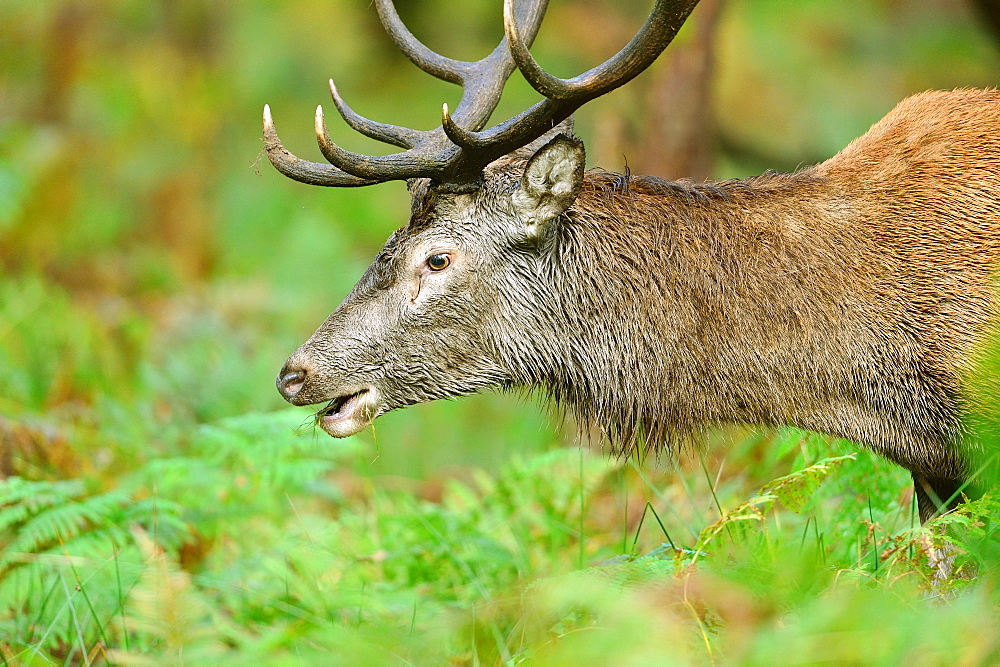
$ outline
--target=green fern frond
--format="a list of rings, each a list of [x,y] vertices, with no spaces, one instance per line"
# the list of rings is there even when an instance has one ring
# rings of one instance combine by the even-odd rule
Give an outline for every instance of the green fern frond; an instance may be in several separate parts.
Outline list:
[[[181,519],[179,506],[169,501],[144,499],[134,502],[129,494],[119,489],[87,496],[81,480],[55,481],[30,481],[12,477],[0,482],[0,574],[24,560],[26,555],[57,551],[71,555],[74,542],[83,535],[97,535],[108,544],[108,552],[130,541],[129,532],[132,525],[154,526],[166,533],[172,546],[178,546],[187,528]]]
[[[82,480],[41,481],[29,481],[15,476],[0,481],[0,532],[23,521],[30,516],[45,508],[61,505],[85,494],[85,486]]]

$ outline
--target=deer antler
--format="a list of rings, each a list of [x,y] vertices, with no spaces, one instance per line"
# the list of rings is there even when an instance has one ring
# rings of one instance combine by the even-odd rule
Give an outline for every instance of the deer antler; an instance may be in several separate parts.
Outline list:
[[[386,31],[403,53],[420,69],[440,79],[463,86],[463,94],[453,114],[443,106],[441,127],[424,131],[371,121],[356,113],[345,103],[331,79],[330,90],[335,107],[348,125],[363,135],[407,150],[386,156],[367,156],[342,149],[330,140],[321,106],[317,108],[315,127],[320,150],[330,165],[302,160],[286,150],[278,138],[268,105],[264,109],[265,150],[272,164],[283,174],[303,183],[327,186],[364,186],[386,181],[425,177],[455,189],[472,189],[480,181],[484,167],[496,159],[536,139],[569,116],[582,105],[628,82],[649,66],[670,43],[698,0],[657,0],[650,16],[634,38],[617,54],[604,63],[572,79],[559,79],[541,69],[528,50],[538,31],[548,0],[526,0],[515,9],[513,0],[504,0],[504,39],[487,57],[475,62],[457,61],[436,53],[417,40],[403,24],[390,0],[376,0],[376,7]],[[529,109],[489,129],[483,129],[499,101],[505,83],[516,67],[544,98]]]

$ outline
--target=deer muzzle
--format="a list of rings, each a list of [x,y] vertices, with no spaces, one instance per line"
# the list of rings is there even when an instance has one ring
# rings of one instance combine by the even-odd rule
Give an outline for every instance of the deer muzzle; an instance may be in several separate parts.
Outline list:
[[[326,402],[325,406],[315,413],[315,423],[332,437],[345,437],[359,432],[365,428],[380,414],[381,394],[376,387],[366,384],[334,386],[320,380],[308,364],[298,363],[294,354],[281,370],[276,379],[276,387],[284,399],[294,405],[310,405]]]

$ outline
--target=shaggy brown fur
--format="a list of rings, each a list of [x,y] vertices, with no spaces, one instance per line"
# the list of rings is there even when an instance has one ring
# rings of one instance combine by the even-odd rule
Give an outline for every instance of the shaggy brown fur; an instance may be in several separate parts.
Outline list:
[[[644,322],[646,326],[630,335],[654,335],[659,351],[649,357],[621,356],[606,370],[623,378],[656,378],[639,392],[653,403],[637,409],[636,392],[615,387],[608,395],[565,398],[586,421],[611,425],[614,441],[632,443],[640,433],[651,443],[665,441],[674,431],[707,422],[789,424],[845,437],[868,446],[925,479],[964,480],[964,463],[953,446],[960,427],[962,377],[969,369],[997,311],[993,285],[1000,256],[1000,94],[994,91],[927,92],[907,99],[868,132],[827,162],[791,175],[769,174],[754,179],[702,186],[591,172],[569,216],[575,266],[605,265],[603,293],[617,295],[602,305],[614,311],[604,322]],[[587,282],[587,275],[577,275],[570,283]]]

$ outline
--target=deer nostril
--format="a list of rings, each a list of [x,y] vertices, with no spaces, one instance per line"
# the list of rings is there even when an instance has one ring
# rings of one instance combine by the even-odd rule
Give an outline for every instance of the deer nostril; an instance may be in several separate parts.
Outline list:
[[[299,369],[281,375],[278,380],[278,389],[286,398],[290,398],[296,395],[302,389],[306,375],[305,371]]]

